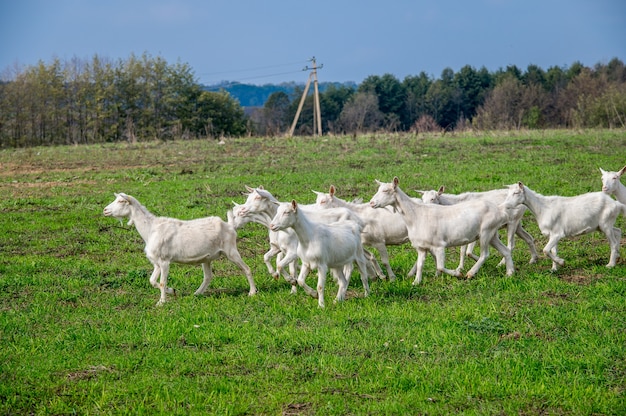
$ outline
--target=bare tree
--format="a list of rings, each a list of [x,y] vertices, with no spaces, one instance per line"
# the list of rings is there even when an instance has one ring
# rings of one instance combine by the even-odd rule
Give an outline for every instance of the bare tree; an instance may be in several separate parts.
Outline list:
[[[523,116],[523,110],[521,106],[523,91],[522,92],[523,84],[516,78],[511,76],[507,76],[489,93],[483,105],[478,108],[476,117],[474,119],[474,124],[477,128],[490,130],[495,129],[520,129]]]
[[[377,96],[371,92],[358,92],[346,104],[341,112],[338,120],[338,124],[343,132],[352,133],[360,133],[378,130],[381,126],[384,120],[384,115],[379,109]]]

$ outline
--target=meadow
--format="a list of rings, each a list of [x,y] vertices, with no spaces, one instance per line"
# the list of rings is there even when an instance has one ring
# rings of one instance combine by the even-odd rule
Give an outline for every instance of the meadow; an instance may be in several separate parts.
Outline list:
[[[155,307],[159,294],[147,281],[152,269],[143,252],[143,242],[135,229],[101,214],[116,192],[132,194],[154,214],[189,219],[216,214],[224,219],[233,202],[244,203],[245,186],[263,186],[282,201],[315,202],[312,190],[325,191],[333,184],[340,198],[369,200],[377,188],[375,179],[388,182],[398,175],[402,189],[416,197],[415,189],[435,189],[444,184],[450,193],[494,189],[520,181],[543,195],[575,195],[601,189],[599,167],[615,171],[626,165],[626,130],[562,130],[432,135],[372,135],[311,138],[246,138],[196,141],[148,142],[0,150],[0,414],[62,414],[377,415],[400,414],[537,415],[626,415],[626,259],[619,259],[616,268],[606,269],[610,251],[604,234],[595,233],[560,241],[559,253],[567,263],[555,273],[550,271],[551,263],[543,254],[537,264],[528,264],[529,251],[519,238],[513,256],[517,272],[506,278],[495,250],[473,280],[435,275],[434,260],[428,256],[422,285],[412,286],[408,273],[417,256],[409,244],[390,248],[391,263],[399,279],[371,281],[372,294],[365,299],[358,276],[352,276],[347,301],[317,308],[317,301],[302,292],[291,296],[287,282],[270,277],[261,259],[268,245],[266,229],[253,223],[239,230],[238,248],[252,270],[260,293],[249,298],[246,278],[226,259],[214,262],[214,280],[204,296],[193,296],[202,279],[201,267],[172,265],[169,282],[178,292],[163,307]],[[529,212],[523,226],[535,239],[539,250],[546,243]],[[329,277],[326,298],[332,300],[337,287]],[[449,250],[447,264],[456,264],[458,250]],[[621,216],[616,224],[626,232],[626,220]]]

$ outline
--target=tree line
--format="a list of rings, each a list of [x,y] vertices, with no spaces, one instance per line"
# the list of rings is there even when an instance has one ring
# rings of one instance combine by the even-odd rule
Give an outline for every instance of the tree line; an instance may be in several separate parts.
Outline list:
[[[626,68],[621,60],[614,58],[608,63],[587,67],[577,62],[568,67],[553,66],[546,70],[531,64],[524,71],[513,65],[491,73],[484,67],[478,70],[470,66],[463,67],[456,73],[450,68],[444,69],[440,77],[435,79],[423,72],[415,76],[408,76],[402,81],[390,74],[368,76],[357,88],[330,87],[320,96],[323,131],[338,134],[381,131],[399,131],[426,132],[473,128],[479,130],[514,129],[626,127]],[[299,97],[290,97],[279,91],[269,97],[262,110],[252,115],[261,134],[275,134],[286,130],[292,121]],[[297,129],[298,134],[308,134],[313,131],[313,98],[308,96]]]
[[[263,106],[247,111],[226,91],[206,91],[195,79],[192,69],[184,63],[169,64],[162,58],[144,54],[114,61],[96,56],[89,60],[73,59],[64,62],[58,59],[24,68],[10,68],[4,71],[0,85],[0,147],[93,143],[104,142],[256,135],[282,135],[288,130],[294,118],[303,90],[300,86],[291,95],[281,90],[271,94]],[[480,130],[602,127],[607,128],[626,127],[626,68],[621,60],[614,58],[609,63],[587,67],[578,62],[566,67],[553,66],[546,70],[531,64],[524,70],[512,65],[491,73],[484,67],[478,70],[468,65],[455,72],[449,68],[444,69],[438,79],[423,73],[400,80],[391,74],[369,76],[358,86],[332,85],[319,94],[323,133],[352,134],[371,132],[430,132],[472,128]],[[308,94],[296,128],[296,134],[307,135],[313,133],[313,96]]]
[[[107,142],[187,138],[228,135],[244,135],[248,129],[246,117],[239,103],[225,92],[205,92],[195,80],[192,69],[186,64],[168,64],[162,57],[140,56],[131,55],[128,59],[114,61],[94,56],[89,62],[75,58],[69,61],[54,60],[48,64],[40,62],[35,66],[4,71],[0,88],[0,147],[6,147]]]

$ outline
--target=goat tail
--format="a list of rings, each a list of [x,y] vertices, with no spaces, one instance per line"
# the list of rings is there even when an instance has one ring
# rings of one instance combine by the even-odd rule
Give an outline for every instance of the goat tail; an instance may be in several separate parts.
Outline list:
[[[626,216],[626,205],[621,203],[621,202],[616,201],[619,205],[621,212],[621,213],[625,218]]]

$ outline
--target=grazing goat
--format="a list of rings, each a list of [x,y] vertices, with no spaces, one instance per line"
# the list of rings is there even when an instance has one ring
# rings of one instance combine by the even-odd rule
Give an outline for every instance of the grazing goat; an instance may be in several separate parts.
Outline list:
[[[389,256],[386,245],[400,245],[409,242],[407,228],[403,218],[398,212],[393,212],[390,210],[377,210],[371,207],[369,203],[362,203],[348,202],[335,196],[335,187],[331,185],[328,193],[313,191],[317,194],[316,203],[320,208],[330,208],[345,207],[355,212],[364,221],[365,225],[362,231],[361,236],[363,246],[368,247],[373,247],[379,252],[381,260],[386,269],[389,280],[394,281],[396,277],[390,265]],[[372,254],[371,261],[376,265],[376,261]],[[384,275],[378,272],[380,268],[377,271],[380,277],[384,279]]]
[[[571,197],[555,196],[544,196],[531,190],[521,182],[510,186],[504,206],[513,207],[524,204],[536,218],[541,233],[550,239],[542,251],[552,260],[552,271],[556,271],[559,266],[564,266],[564,260],[557,255],[557,244],[561,238],[580,235],[596,231],[602,231],[609,241],[611,253],[607,267],[614,267],[619,256],[621,233],[620,228],[614,228],[614,224],[620,212],[626,216],[626,206],[615,200],[603,192],[593,192]]]
[[[310,295],[318,298],[318,306],[322,308],[325,306],[324,299],[324,292],[326,277],[329,268],[339,285],[336,301],[344,301],[350,276],[344,275],[344,267],[353,265],[356,260],[365,292],[365,296],[369,296],[369,288],[367,270],[367,263],[364,255],[360,236],[362,228],[362,223],[350,220],[346,220],[329,224],[311,220],[294,200],[290,203],[281,203],[270,225],[270,230],[277,231],[292,228],[295,232],[299,241],[297,252],[302,264],[297,283]],[[306,284],[305,279],[310,270],[318,270],[317,292]],[[284,263],[288,259],[283,259]]]
[[[626,205],[626,187],[620,181],[620,176],[626,172],[626,165],[620,171],[614,172],[604,171],[601,167],[600,169],[602,176],[602,192],[610,195],[614,195],[619,202]]]
[[[433,203],[441,205],[453,205],[463,201],[476,200],[486,200],[498,205],[502,205],[508,194],[508,189],[504,188],[482,192],[467,192],[459,194],[450,194],[444,193],[445,189],[442,185],[438,191],[433,190],[423,191],[416,191],[422,193],[422,199],[424,203]],[[538,255],[536,247],[534,243],[534,239],[527,231],[523,229],[521,222],[526,210],[524,204],[513,208],[507,208],[507,212],[509,219],[506,224],[507,232],[507,246],[511,252],[515,246],[515,236],[516,234],[526,242],[531,253],[530,264],[536,263],[538,259]],[[476,260],[477,258],[473,253],[474,243],[470,243],[465,250],[461,247],[461,253]],[[462,254],[460,262],[465,261]],[[504,265],[504,258],[499,264]],[[462,262],[459,267],[463,266]]]
[[[449,206],[441,206],[419,203],[415,201],[400,189],[398,177],[394,177],[393,182],[389,183],[376,182],[380,185],[377,192],[370,201],[371,207],[378,208],[393,206],[402,214],[407,227],[409,238],[418,255],[416,275],[413,285],[420,284],[422,277],[422,272],[426,254],[430,251],[436,259],[437,273],[443,272],[460,278],[460,271],[445,269],[445,247],[460,246],[479,240],[480,246],[480,255],[477,261],[467,274],[468,279],[472,277],[477,273],[489,254],[489,245],[493,246],[504,256],[506,265],[506,275],[513,275],[514,267],[510,250],[499,240],[497,230],[508,221],[507,215],[497,206],[491,202],[479,200],[464,202]]]
[[[155,216],[150,212],[132,196],[121,193],[116,195],[116,199],[103,210],[104,215],[120,219],[129,218],[128,225],[134,225],[145,243],[145,252],[147,257],[155,267],[149,281],[152,286],[160,289],[161,295],[157,305],[162,305],[166,300],[166,294],[175,294],[174,290],[167,286],[167,279],[171,263],[196,264],[202,264],[204,278],[202,283],[195,293],[197,295],[204,293],[212,279],[212,271],[211,262],[223,254],[231,261],[241,268],[245,274],[250,286],[249,295],[255,295],[257,291],[250,268],[243,261],[237,249],[236,242],[237,235],[234,227],[218,217],[208,217],[187,221],[171,218]],[[160,275],[160,283],[156,282]]]

